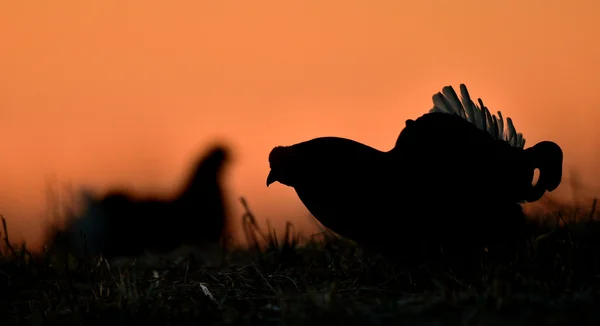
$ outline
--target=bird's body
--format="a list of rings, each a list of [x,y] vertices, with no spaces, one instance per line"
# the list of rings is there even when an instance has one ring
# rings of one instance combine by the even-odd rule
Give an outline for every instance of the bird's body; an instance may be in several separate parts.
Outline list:
[[[517,237],[524,222],[524,215],[518,202],[538,200],[545,190],[553,190],[560,182],[562,167],[562,152],[556,143],[542,142],[527,150],[523,150],[524,140],[521,134],[517,134],[509,118],[508,131],[504,131],[503,121],[490,114],[480,100],[481,108],[474,106],[465,88],[462,84],[463,104],[451,88],[444,88],[445,97],[437,93],[433,102],[438,104],[432,111],[415,120],[408,120],[392,149],[385,152],[351,140],[333,137],[318,138],[290,146],[274,148],[269,157],[271,169],[266,185],[275,181],[293,187],[307,208],[322,224],[338,234],[388,253],[410,256],[409,251],[439,252],[441,246],[447,252],[461,253],[506,244],[506,240]],[[531,186],[535,167],[541,170],[538,186]]]
[[[435,191],[434,197],[455,202],[461,199],[468,201],[480,201],[487,199],[500,200],[510,196],[519,197],[514,193],[521,185],[516,185],[512,179],[513,171],[519,168],[522,150],[512,147],[505,142],[492,139],[486,133],[459,116],[442,113],[429,113],[413,121],[409,120],[400,135],[394,148],[391,152],[397,155],[397,160],[404,161],[408,169],[418,176],[417,184],[427,192]],[[469,191],[467,189],[485,189],[485,192]],[[455,191],[460,184],[466,191]]]
[[[66,230],[56,235],[54,241],[55,245],[62,246],[76,254],[81,254],[86,250],[92,254],[101,254],[105,257],[136,256],[147,251],[156,252],[168,252],[184,245],[196,246],[219,241],[226,227],[226,212],[221,183],[221,173],[228,156],[227,149],[220,147],[216,147],[201,157],[195,164],[183,188],[171,198],[138,198],[124,191],[112,191],[99,198],[88,193],[84,194],[85,210],[82,216],[73,218]]]
[[[395,204],[401,202],[401,198],[393,198],[396,194],[390,191],[381,191],[393,187],[399,176],[393,173],[402,171],[402,167],[392,160],[390,154],[351,140],[334,137],[323,137],[295,145],[299,151],[315,149],[316,155],[322,158],[325,163],[313,166],[311,162],[297,162],[304,166],[309,173],[301,173],[297,176],[303,182],[295,182],[295,191],[312,215],[320,217],[319,221],[328,228],[343,236],[357,240],[378,232],[378,223],[364,224],[364,217],[370,219],[374,222],[392,214]],[[319,148],[327,149],[319,153]],[[373,169],[374,165],[380,168]],[[325,146],[312,146],[318,144]]]

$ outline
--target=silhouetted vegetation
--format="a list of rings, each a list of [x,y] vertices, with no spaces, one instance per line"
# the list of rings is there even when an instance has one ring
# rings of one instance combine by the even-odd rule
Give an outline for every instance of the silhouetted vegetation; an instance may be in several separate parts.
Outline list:
[[[529,223],[527,230],[531,245],[521,264],[496,263],[482,250],[477,268],[467,277],[455,274],[446,261],[437,261],[410,269],[365,250],[354,243],[326,232],[300,242],[291,225],[285,235],[277,237],[273,230],[261,231],[249,209],[242,219],[251,248],[223,250],[216,248],[166,255],[143,255],[134,259],[108,259],[93,255],[83,258],[46,252],[38,256],[31,255],[25,248],[12,245],[5,228],[1,236],[6,246],[0,258],[0,325],[117,325],[144,323],[165,325],[218,324],[271,324],[304,325],[309,322],[314,325],[351,324],[380,325],[394,323],[445,325],[589,325],[600,323],[597,300],[600,288],[600,223],[594,219],[595,201],[588,218],[577,221],[561,212],[541,216]]]

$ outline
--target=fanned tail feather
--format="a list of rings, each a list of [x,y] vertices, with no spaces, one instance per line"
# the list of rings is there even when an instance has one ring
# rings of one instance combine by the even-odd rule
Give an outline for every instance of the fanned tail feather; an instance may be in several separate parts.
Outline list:
[[[434,105],[429,113],[438,112],[458,115],[469,121],[480,129],[489,133],[494,139],[507,141],[513,147],[523,148],[525,144],[525,140],[522,133],[517,133],[511,118],[507,116],[505,125],[504,118],[499,110],[498,115],[492,114],[484,104],[482,100],[478,99],[478,105],[473,102],[465,85],[460,85],[461,98],[458,97],[452,86],[445,86],[442,91],[435,94],[432,97]]]
[[[464,118],[466,118],[466,114],[465,109],[461,103],[457,95],[453,89],[448,87],[444,87],[442,91],[444,95],[448,98],[450,105],[455,113],[459,115]]]
[[[503,117],[500,111],[498,111],[498,123],[499,121],[498,128],[498,134],[500,139],[505,139],[505,136],[504,127],[505,129]]]
[[[477,110],[473,104],[474,104],[471,100],[467,90],[466,88],[461,86],[460,88],[463,99],[463,103],[465,103],[465,99],[467,99],[466,101],[467,105],[466,106],[467,116],[473,119],[477,118],[476,114]],[[476,119],[475,122],[480,121],[480,119]]]
[[[486,118],[486,124],[485,122],[486,131],[495,138],[497,139],[497,136],[493,129],[493,122],[492,115],[487,108],[483,104],[482,100],[478,99],[481,109],[484,113]]]

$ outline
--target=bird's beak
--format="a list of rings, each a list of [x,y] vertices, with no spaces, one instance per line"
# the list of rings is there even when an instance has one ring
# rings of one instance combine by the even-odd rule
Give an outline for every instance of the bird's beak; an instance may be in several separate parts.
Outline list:
[[[277,181],[277,177],[273,170],[271,170],[268,175],[266,182],[267,187],[271,184]]]

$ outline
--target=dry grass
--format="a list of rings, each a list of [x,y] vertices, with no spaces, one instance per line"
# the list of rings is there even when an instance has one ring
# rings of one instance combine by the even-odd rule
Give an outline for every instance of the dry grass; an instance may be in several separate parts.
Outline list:
[[[534,245],[526,262],[518,267],[500,266],[483,258],[482,268],[469,279],[460,279],[446,266],[436,264],[408,270],[381,257],[364,251],[353,243],[326,232],[301,244],[291,225],[281,240],[269,229],[263,233],[243,200],[247,212],[243,217],[246,235],[252,245],[249,249],[206,248],[202,251],[183,250],[168,256],[145,255],[136,259],[105,260],[101,257],[71,257],[50,252],[34,257],[23,247],[13,247],[4,227],[2,237],[6,246],[0,257],[0,325],[116,325],[140,323],[163,325],[227,324],[318,325],[346,324],[351,325],[415,324],[426,325],[578,325],[600,324],[599,305],[595,303],[600,291],[600,223],[592,219],[571,222],[561,213],[540,217],[537,224],[532,224],[530,235]]]

